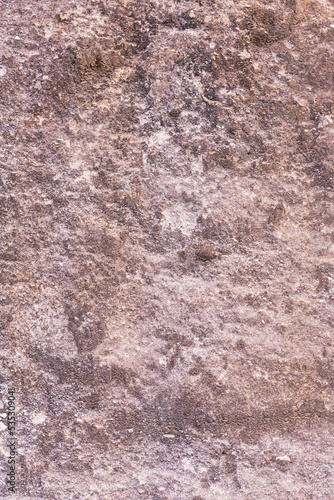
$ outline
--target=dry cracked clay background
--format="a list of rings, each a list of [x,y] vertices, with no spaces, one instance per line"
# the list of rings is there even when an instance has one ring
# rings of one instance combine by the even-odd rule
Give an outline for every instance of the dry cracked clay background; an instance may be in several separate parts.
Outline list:
[[[332,0],[231,1],[227,0],[175,1],[1,0],[0,41],[1,338],[1,409],[5,408],[8,384],[18,389],[18,436],[17,495],[9,494],[4,480],[7,469],[6,431],[0,435],[0,497],[39,499],[182,500],[332,499],[334,490],[333,243],[333,161],[334,5]]]

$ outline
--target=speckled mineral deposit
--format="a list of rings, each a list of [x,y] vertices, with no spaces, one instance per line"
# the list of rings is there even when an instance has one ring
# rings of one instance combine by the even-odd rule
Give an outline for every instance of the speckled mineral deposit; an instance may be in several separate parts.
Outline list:
[[[174,0],[0,0],[0,244],[1,290],[0,498],[60,500],[275,500],[334,499],[334,357],[333,171],[334,0]],[[8,388],[15,390],[15,493],[9,490],[9,465]]]

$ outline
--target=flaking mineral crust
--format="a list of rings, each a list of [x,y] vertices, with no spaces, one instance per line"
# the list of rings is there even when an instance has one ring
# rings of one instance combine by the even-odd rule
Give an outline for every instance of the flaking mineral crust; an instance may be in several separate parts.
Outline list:
[[[117,1],[103,0],[1,0],[0,44],[1,336],[1,409],[5,416],[8,386],[17,390],[17,495],[7,491],[7,431],[0,427],[0,496],[22,499],[191,500],[333,499],[334,486],[334,391],[333,304],[334,293],[333,164],[334,5],[332,0],[278,0],[272,1],[188,0]]]

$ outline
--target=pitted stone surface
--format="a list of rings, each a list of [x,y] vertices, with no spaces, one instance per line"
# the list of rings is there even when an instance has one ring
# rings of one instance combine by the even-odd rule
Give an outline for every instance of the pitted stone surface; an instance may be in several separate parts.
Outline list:
[[[11,2],[2,0],[0,28],[0,144],[1,388],[4,395],[9,384],[18,389],[18,498],[191,500],[244,499],[329,499],[333,497],[334,390],[333,349],[334,248],[333,213],[333,59],[334,25],[332,0],[277,0],[268,2],[216,0],[189,1],[29,0]],[[7,497],[5,430],[0,426],[1,497]]]

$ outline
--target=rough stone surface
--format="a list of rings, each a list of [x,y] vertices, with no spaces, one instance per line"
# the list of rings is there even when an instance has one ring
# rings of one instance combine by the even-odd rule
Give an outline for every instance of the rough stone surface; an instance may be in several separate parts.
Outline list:
[[[9,384],[19,390],[17,498],[137,500],[332,499],[334,488],[333,250],[333,159],[334,9],[332,0],[277,0],[273,1],[191,0],[114,1],[104,0],[1,0],[0,44],[1,358],[2,411],[6,411],[6,392]],[[4,482],[7,469],[6,429],[0,427],[1,498],[11,497]]]

